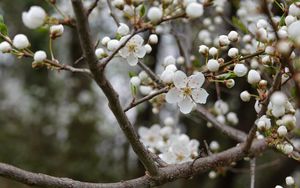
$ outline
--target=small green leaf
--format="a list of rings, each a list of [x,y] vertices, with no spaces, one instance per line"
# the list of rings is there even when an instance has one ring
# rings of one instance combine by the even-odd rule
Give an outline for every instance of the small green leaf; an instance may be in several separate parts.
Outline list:
[[[246,26],[236,17],[232,17],[232,22],[235,27],[236,27],[244,33],[249,33],[249,32]]]
[[[1,14],[0,17],[0,33],[6,36],[8,33],[7,27],[5,23],[4,22],[3,16]]]
[[[145,4],[141,5],[141,7],[139,13],[140,17],[143,17],[145,15],[146,9],[144,5]]]
[[[131,70],[128,74],[131,79],[132,77],[137,76],[136,72],[132,71]]]
[[[132,96],[136,96],[137,94],[137,87],[131,84],[131,90]]]

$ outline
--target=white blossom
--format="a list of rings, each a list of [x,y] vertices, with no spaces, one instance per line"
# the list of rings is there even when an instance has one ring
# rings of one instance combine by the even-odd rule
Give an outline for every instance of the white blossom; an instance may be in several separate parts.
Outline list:
[[[207,97],[208,97],[208,93],[202,88],[201,87],[206,79],[202,73],[198,73],[189,77],[187,77],[185,73],[181,71],[176,71],[173,78],[173,82],[175,87],[171,88],[166,95],[166,101],[169,103],[177,103],[179,107],[181,112],[185,114],[190,113],[195,103],[199,103],[202,104],[206,103]]]
[[[123,36],[127,35],[130,31],[129,27],[124,23],[120,23],[120,25],[117,30],[117,33],[121,35],[122,36]]]
[[[105,54],[105,52],[103,48],[98,48],[95,50],[95,54],[98,59],[102,58]]]
[[[42,50],[35,52],[34,57],[34,61],[37,62],[43,62],[47,57],[46,52],[44,51],[40,51]]]
[[[284,144],[284,145],[282,149],[283,153],[288,154],[292,153],[293,151],[293,146],[290,144]]]
[[[294,178],[291,176],[289,176],[285,178],[285,181],[288,186],[294,185],[295,183]]]
[[[12,49],[11,45],[6,41],[4,41],[0,43],[0,52],[5,53],[7,53],[11,51]]]
[[[17,48],[18,49],[23,49],[29,47],[30,45],[29,41],[26,35],[22,34],[18,34],[14,37],[13,42],[13,46]]]
[[[277,132],[279,136],[285,136],[287,134],[287,130],[285,126],[280,126],[279,128],[278,126]]]
[[[62,24],[58,24],[60,25],[52,25],[50,28],[50,32],[51,36],[55,38],[61,36],[63,34],[64,30],[64,28]]]
[[[219,69],[220,65],[217,60],[213,59],[209,59],[211,60],[208,60],[207,67],[209,71],[213,72],[217,72]]]
[[[141,94],[146,95],[150,94],[152,91],[152,87],[151,86],[147,86],[141,85],[139,89],[140,89]]]
[[[186,8],[186,13],[189,18],[197,18],[202,16],[204,11],[203,9],[203,5],[199,3],[193,2],[191,3],[189,3]]]
[[[143,45],[144,40],[143,39],[140,35],[134,35],[119,52],[120,56],[126,59],[129,65],[134,66],[138,63],[138,58],[142,58],[145,56],[146,52],[146,50],[144,46]],[[122,43],[130,36],[126,36],[121,38],[120,43]]]
[[[248,71],[248,68],[243,64],[236,64],[233,70],[233,71],[238,77],[242,77],[246,75]]]
[[[141,82],[140,78],[137,76],[133,76],[132,78],[131,76],[130,83],[134,86],[139,86]]]
[[[163,15],[163,13],[161,9],[157,7],[151,7],[148,12],[147,15],[147,16],[150,21],[155,23],[161,20]]]
[[[151,45],[147,44],[145,44],[144,47],[146,51],[147,54],[150,54],[152,52],[152,48]]]
[[[157,44],[158,42],[158,36],[155,34],[151,34],[149,37],[149,43],[152,44]]]
[[[166,66],[173,64],[176,64],[176,58],[175,60],[174,56],[168,55],[170,56],[167,56],[164,58],[163,65]]]
[[[22,20],[25,26],[31,29],[35,29],[43,25],[46,19],[46,15],[47,16],[45,11],[42,7],[38,6],[31,6],[28,12],[23,12],[22,15]]]
[[[106,36],[103,38],[102,37],[101,44],[105,46],[106,46],[109,41],[111,40],[110,37]]]
[[[251,95],[248,91],[244,91],[240,93],[240,97],[242,101],[247,102],[249,102],[251,98]]]
[[[238,41],[239,37],[239,34],[235,31],[230,31],[228,35],[228,39],[232,42],[234,42]]]
[[[115,39],[111,39],[113,40],[109,40],[107,44],[107,49],[111,51],[112,51],[116,50],[119,46],[120,45],[120,41],[119,41]],[[121,51],[120,49],[119,53]]]
[[[238,56],[239,52],[237,48],[230,48],[228,52],[228,56],[232,58],[236,58]]]
[[[219,44],[221,47],[224,46],[228,46],[230,44],[230,40],[229,40],[228,36],[224,35],[220,35],[218,39],[219,40]]]
[[[257,84],[261,79],[261,77],[259,73],[255,70],[250,70],[248,73],[248,78],[247,76],[248,83],[253,84]]]

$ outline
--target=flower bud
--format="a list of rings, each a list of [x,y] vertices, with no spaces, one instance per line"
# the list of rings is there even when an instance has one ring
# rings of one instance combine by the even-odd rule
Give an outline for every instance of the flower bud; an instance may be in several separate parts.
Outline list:
[[[23,34],[18,34],[14,37],[13,41],[13,45],[18,49],[22,49],[26,48],[30,46],[30,44],[27,37]]]
[[[6,53],[10,52],[12,48],[10,44],[6,41],[4,41],[0,43],[0,52],[5,53]]]
[[[188,4],[186,8],[186,13],[189,18],[197,18],[202,16],[204,11],[203,9],[203,5],[199,3],[193,2],[192,2]]]
[[[62,24],[58,24],[60,25],[52,25],[50,28],[50,36],[53,40],[54,39],[62,35],[64,31],[64,28]]]
[[[248,71],[248,68],[243,64],[236,64],[233,71],[238,77],[242,77],[246,75]]]
[[[158,42],[158,36],[155,34],[151,34],[149,37],[149,43],[152,44],[157,44]]]
[[[124,36],[128,34],[130,30],[128,26],[126,24],[122,23],[120,23],[120,25],[117,30],[117,33],[121,35],[122,36]]]
[[[217,60],[213,59],[209,59],[211,60],[208,60],[207,67],[209,71],[213,72],[217,72],[219,69],[220,65]]]
[[[47,57],[47,56],[45,52],[46,51],[37,51],[36,53],[35,51],[34,57],[34,61],[37,62],[43,62]]]
[[[161,9],[157,7],[151,7],[148,12],[147,15],[147,16],[150,21],[155,23],[161,20],[163,16],[163,13]]]
[[[286,135],[287,134],[287,130],[285,126],[280,126],[277,130],[278,135],[282,137]]]
[[[253,84],[257,84],[261,79],[261,77],[259,73],[255,70],[250,70],[248,73],[248,78],[247,76],[248,83]]]
[[[241,92],[240,96],[241,100],[245,102],[249,102],[251,98],[251,96],[249,92],[248,91],[245,91]]]

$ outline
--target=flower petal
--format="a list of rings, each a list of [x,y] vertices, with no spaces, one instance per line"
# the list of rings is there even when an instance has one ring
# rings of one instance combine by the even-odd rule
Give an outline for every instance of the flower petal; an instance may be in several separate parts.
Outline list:
[[[175,87],[179,88],[183,88],[186,87],[187,83],[187,77],[185,73],[181,71],[176,71],[174,74],[173,78],[173,82],[175,86]]]
[[[136,35],[134,36],[129,40],[132,41],[138,45],[139,46],[141,46],[143,44],[144,40],[140,35]]]
[[[129,55],[129,51],[128,47],[124,46],[126,47],[123,47],[123,48],[119,50],[119,55],[124,58],[127,58]]]
[[[200,88],[203,84],[205,80],[205,78],[203,74],[202,73],[198,73],[195,75],[193,75],[189,77],[189,79],[188,83],[189,87],[194,88]]]
[[[173,104],[171,103],[176,103],[182,100],[181,93],[182,92],[178,89],[174,87],[175,88],[170,89],[166,95],[166,100],[167,102]]]
[[[180,111],[185,114],[187,114],[191,112],[194,105],[194,104],[190,97],[186,97],[186,98],[178,103],[179,108],[180,106]]]
[[[146,50],[144,46],[142,46],[138,48],[136,52],[137,53],[135,53],[138,58],[143,58],[145,56],[146,52]]]
[[[205,104],[208,96],[209,95],[205,89],[201,88],[196,88],[198,89],[193,89],[192,92],[192,97],[193,99],[196,103]]]
[[[127,57],[127,61],[129,65],[134,66],[138,63],[138,58],[136,57],[132,54],[131,54]]]

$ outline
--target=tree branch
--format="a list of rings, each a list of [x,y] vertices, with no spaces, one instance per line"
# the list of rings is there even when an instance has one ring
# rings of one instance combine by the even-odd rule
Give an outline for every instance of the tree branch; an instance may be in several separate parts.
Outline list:
[[[114,115],[128,140],[139,159],[143,164],[147,171],[152,175],[157,175],[158,168],[155,163],[154,159],[150,156],[149,152],[139,140],[137,135],[133,127],[121,106],[118,95],[110,83],[107,79],[104,73],[104,66],[100,67],[98,65],[98,61],[95,55],[92,40],[90,34],[90,30],[84,8],[81,0],[72,0],[72,4],[77,22],[77,28],[81,45],[84,55],[96,82],[102,90],[107,98],[109,103],[109,106]]]
[[[120,22],[116,15],[115,15],[111,2],[111,0],[107,0],[107,2],[110,12],[110,14],[114,21],[118,27],[120,26]]]
[[[180,164],[172,165],[162,168],[160,167],[159,176],[153,177],[146,175],[139,178],[134,179],[125,181],[121,181],[116,183],[92,183],[82,182],[74,180],[67,178],[60,178],[51,176],[44,174],[38,173],[34,173],[27,171],[21,169],[8,164],[0,163],[0,176],[14,180],[24,184],[43,187],[69,188],[82,188],[80,187],[89,188],[109,188],[148,187],[152,187],[164,184],[168,182],[171,182],[181,178],[189,178],[198,174],[205,172],[210,169],[221,167],[229,166],[233,162],[243,159],[246,155],[243,151],[243,144],[240,145],[216,154],[203,158],[199,158],[192,162],[188,162]],[[254,142],[249,152],[253,155],[257,155],[266,150],[267,146],[265,140],[260,140]]]

